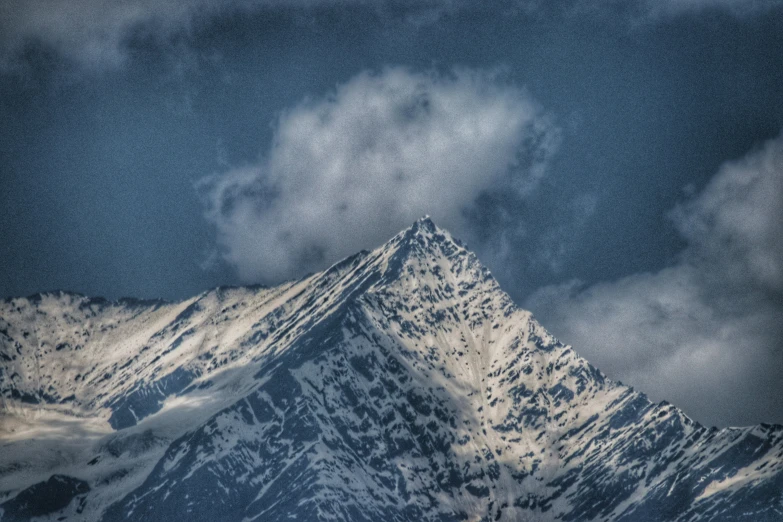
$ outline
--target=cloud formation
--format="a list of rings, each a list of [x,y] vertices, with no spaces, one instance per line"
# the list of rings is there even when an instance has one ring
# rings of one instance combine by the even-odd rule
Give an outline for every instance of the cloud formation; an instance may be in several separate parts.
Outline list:
[[[758,14],[780,6],[783,4],[780,0],[645,0],[644,5],[649,14],[657,17],[678,15],[684,13],[692,13],[702,11],[706,9],[714,9],[721,10],[740,17]]]
[[[783,0],[564,0],[563,4],[572,15],[585,16],[594,13],[600,13],[616,15],[619,20],[637,25],[646,25],[660,23],[680,16],[699,15],[709,11],[725,13],[740,18],[762,15],[772,10],[783,6]],[[546,4],[539,2],[539,7]]]
[[[127,1],[97,0],[60,1],[42,0],[4,0],[0,5],[0,49],[4,60],[10,59],[28,43],[43,44],[65,57],[85,65],[96,65],[119,64],[124,58],[126,41],[133,29],[142,26],[148,26],[163,35],[186,28],[200,12],[202,17],[219,12],[219,3],[212,0],[186,0],[176,1],[133,0]]]
[[[438,223],[457,231],[467,231],[465,213],[484,190],[504,189],[524,197],[543,174],[543,165],[557,145],[557,130],[524,91],[506,83],[493,74],[463,69],[447,75],[412,72],[403,68],[389,68],[380,73],[363,72],[321,99],[303,102],[280,116],[271,147],[259,163],[203,179],[199,185],[207,206],[207,217],[216,228],[223,259],[236,268],[243,280],[272,282],[322,268],[359,250],[376,246],[424,214],[430,214]]]
[[[136,30],[163,41],[175,34],[187,33],[194,27],[226,14],[250,13],[265,9],[305,9],[326,7],[363,6],[381,13],[392,10],[407,13],[401,18],[419,24],[434,23],[445,13],[468,9],[480,5],[468,0],[169,0],[84,0],[64,1],[42,0],[4,0],[0,5],[0,63],[11,61],[29,44],[40,44],[81,66],[96,67],[115,66],[122,63],[127,53],[127,45]],[[643,23],[661,20],[687,13],[694,13],[709,9],[717,9],[740,16],[761,13],[783,5],[783,0],[600,0],[563,0],[553,5],[581,15],[607,8],[631,15],[634,21]],[[509,0],[497,8],[517,12],[529,16],[550,7],[550,3],[539,0]]]
[[[658,400],[665,399],[675,403],[698,420],[713,424],[729,419],[731,423],[783,422],[783,297],[783,135],[740,160],[726,163],[698,196],[671,211],[671,217],[688,244],[677,263],[656,273],[644,273],[586,287],[577,281],[541,289],[526,304],[559,337],[577,347],[578,351],[613,377],[632,383]],[[770,419],[769,412],[779,412]]]
[[[400,18],[419,24],[436,22],[442,13],[471,4],[468,0],[190,0],[83,0],[65,1],[43,0],[3,0],[0,4],[0,65],[9,63],[23,55],[27,45],[39,45],[82,67],[95,68],[118,66],[127,58],[128,45],[136,35],[164,44],[174,35],[189,35],[196,29],[204,27],[220,17],[239,14],[247,15],[267,10],[280,10],[312,12],[327,7],[340,9],[350,6],[361,6],[374,10],[380,15],[393,9],[405,14]]]

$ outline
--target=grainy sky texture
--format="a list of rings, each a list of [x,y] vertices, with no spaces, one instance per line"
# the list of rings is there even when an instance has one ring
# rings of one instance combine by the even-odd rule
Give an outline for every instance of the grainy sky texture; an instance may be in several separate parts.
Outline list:
[[[679,406],[700,422],[719,426],[783,421],[783,84],[783,2],[775,0],[584,0],[471,2],[466,0],[127,0],[7,0],[0,11],[0,298],[62,288],[91,295],[182,298],[221,284],[274,283],[320,269],[360,249],[375,247],[425,213],[469,243],[517,303],[532,310],[545,326],[612,377]]]

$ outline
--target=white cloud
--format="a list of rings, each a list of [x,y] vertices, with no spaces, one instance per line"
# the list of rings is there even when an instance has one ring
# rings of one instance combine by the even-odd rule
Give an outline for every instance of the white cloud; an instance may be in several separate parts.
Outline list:
[[[502,188],[524,196],[543,174],[543,165],[557,143],[557,131],[525,92],[500,80],[496,75],[464,69],[448,75],[412,72],[402,68],[389,68],[378,74],[366,72],[356,76],[323,99],[304,102],[284,113],[277,123],[273,144],[260,163],[207,178],[199,184],[208,207],[207,217],[216,227],[223,257],[246,280],[275,281],[320,268],[364,248],[374,247],[424,214],[430,214],[440,224],[466,233],[464,212],[482,191]]]
[[[735,162],[723,166],[715,178],[695,200],[674,210],[673,216],[682,234],[691,244],[686,254],[691,263],[709,263],[717,269],[725,284],[734,283],[783,293],[783,137],[764,145],[764,149]]]
[[[699,420],[719,424],[746,424],[763,421],[783,422],[783,279],[783,135],[739,161],[725,164],[707,186],[688,203],[675,209],[671,214],[688,245],[677,264],[655,273],[645,273],[587,287],[575,282],[543,288],[530,298],[527,304],[551,330],[611,376],[633,384],[657,399],[668,399]],[[779,412],[777,416],[769,419],[770,412]]]

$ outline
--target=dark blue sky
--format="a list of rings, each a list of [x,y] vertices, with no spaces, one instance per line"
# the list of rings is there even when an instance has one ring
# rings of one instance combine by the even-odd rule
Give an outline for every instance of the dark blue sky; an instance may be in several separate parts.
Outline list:
[[[7,3],[0,11],[0,214],[0,296],[26,295],[50,289],[66,289],[91,295],[183,298],[221,284],[271,283],[324,267],[351,251],[376,246],[424,212],[467,240],[517,302],[533,309],[545,325],[611,375],[678,404],[699,420],[720,424],[783,420],[779,371],[783,369],[783,272],[778,225],[783,225],[780,138],[783,121],[783,8],[777,1],[755,3],[753,10],[731,0],[704,0],[690,3],[608,0],[595,6],[576,0],[556,3],[502,2],[480,7],[463,1],[271,2],[130,2],[137,10],[91,1],[49,9],[40,0]],[[477,127],[488,121],[486,131],[459,147],[454,128]]]

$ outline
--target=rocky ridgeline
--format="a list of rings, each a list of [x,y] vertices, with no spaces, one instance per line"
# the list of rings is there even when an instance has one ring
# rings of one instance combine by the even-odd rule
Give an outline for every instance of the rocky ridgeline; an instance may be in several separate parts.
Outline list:
[[[668,403],[655,404],[631,388],[612,381],[549,334],[526,311],[518,309],[471,252],[425,217],[375,251],[358,253],[323,272],[273,288],[220,288],[180,303],[126,300],[109,302],[63,292],[0,302],[0,520],[260,520],[444,521],[461,520],[628,520],[783,520],[783,426],[716,429],[701,426]]]

